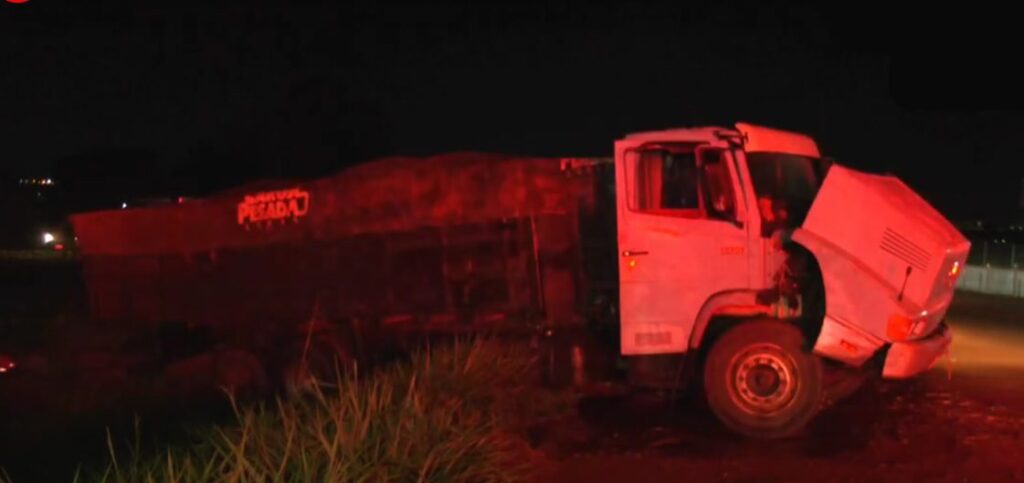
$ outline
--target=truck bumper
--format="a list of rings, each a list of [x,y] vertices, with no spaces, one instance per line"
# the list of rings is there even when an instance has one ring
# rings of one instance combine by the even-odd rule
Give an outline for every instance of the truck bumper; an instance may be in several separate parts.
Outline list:
[[[930,369],[947,350],[952,340],[952,332],[946,323],[942,322],[931,335],[914,341],[898,342],[892,344],[885,359],[882,376],[888,379],[899,379],[912,377]]]

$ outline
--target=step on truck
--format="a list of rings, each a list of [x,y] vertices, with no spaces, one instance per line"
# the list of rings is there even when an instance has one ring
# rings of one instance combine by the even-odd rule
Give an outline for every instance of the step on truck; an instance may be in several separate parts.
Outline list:
[[[971,245],[936,209],[894,176],[863,173],[823,158],[814,140],[804,135],[742,123],[732,127],[685,128],[633,134],[616,141],[612,158],[540,158],[474,153],[371,161],[316,180],[266,180],[187,202],[77,214],[72,218],[93,318],[134,327],[179,327],[178,332],[201,331],[257,355],[269,372],[288,380],[310,353],[321,354],[323,364],[367,360],[415,336],[494,330],[556,330],[575,327],[613,328],[615,344],[634,384],[658,388],[700,383],[711,409],[728,428],[753,437],[784,437],[798,432],[838,390],[846,376],[876,373],[886,378],[910,378],[930,368],[946,351],[953,337],[944,319]]]

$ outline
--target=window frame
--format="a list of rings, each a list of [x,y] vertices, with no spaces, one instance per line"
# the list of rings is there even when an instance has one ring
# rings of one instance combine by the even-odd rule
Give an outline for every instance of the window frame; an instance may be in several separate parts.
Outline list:
[[[625,153],[625,184],[627,200],[626,206],[628,210],[634,213],[667,217],[696,219],[707,218],[705,200],[705,193],[701,171],[700,161],[697,157],[698,149],[703,143],[669,142],[667,143],[648,143],[629,149]],[[636,173],[640,163],[641,153],[645,151],[655,151],[660,149],[667,151],[680,151],[687,148],[693,153],[697,177],[697,192],[698,208],[672,208],[642,209],[637,207],[639,192],[638,185],[639,177]]]
[[[626,209],[633,213],[667,217],[690,219],[702,219],[736,223],[739,216],[739,202],[730,165],[730,149],[699,142],[658,142],[648,143],[626,150],[625,155],[625,169]],[[641,153],[645,151],[658,150],[658,148],[669,151],[687,149],[694,154],[697,179],[697,196],[699,208],[671,208],[645,209],[637,208],[639,197],[637,169],[640,165]],[[731,220],[712,215],[708,210],[709,196],[707,183],[712,182],[707,179],[700,153],[707,150],[718,151],[722,156],[721,161],[724,173],[728,178],[729,193],[732,197],[731,203],[732,207]]]

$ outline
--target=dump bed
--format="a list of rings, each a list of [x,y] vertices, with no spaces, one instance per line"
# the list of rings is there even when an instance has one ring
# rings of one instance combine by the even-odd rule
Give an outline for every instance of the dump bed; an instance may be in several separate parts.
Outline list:
[[[593,204],[593,176],[565,174],[562,159],[517,157],[474,153],[462,153],[428,158],[390,158],[365,163],[329,177],[308,181],[270,181],[255,183],[202,199],[164,206],[85,213],[72,216],[94,317],[140,323],[174,320],[203,323],[245,323],[301,321],[317,310],[339,317],[357,315],[397,321],[472,321],[541,314],[570,318],[580,285],[579,214]]]

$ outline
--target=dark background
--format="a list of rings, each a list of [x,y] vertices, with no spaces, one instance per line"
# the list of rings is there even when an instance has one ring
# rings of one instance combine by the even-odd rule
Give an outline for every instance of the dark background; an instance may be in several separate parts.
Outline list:
[[[741,120],[805,132],[815,137],[828,155],[856,168],[897,174],[952,218],[1006,219],[1020,215],[1023,168],[1018,160],[1017,134],[1024,126],[1014,13],[976,4],[949,10],[854,3],[832,10],[779,3],[523,3],[446,2],[384,6],[374,2],[279,4],[275,7],[194,3],[31,0],[19,6],[0,2],[0,170],[8,176],[55,175],[65,191],[109,193],[110,197],[201,194],[254,178],[321,175],[376,156],[474,150],[537,155],[610,155],[613,140],[629,132],[689,125],[728,124]]]

